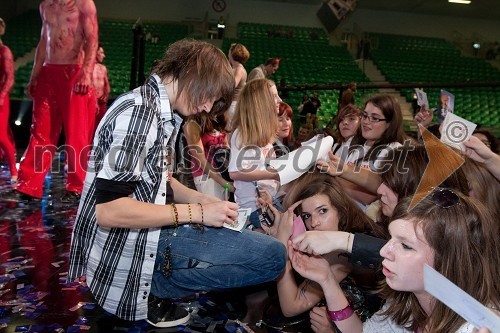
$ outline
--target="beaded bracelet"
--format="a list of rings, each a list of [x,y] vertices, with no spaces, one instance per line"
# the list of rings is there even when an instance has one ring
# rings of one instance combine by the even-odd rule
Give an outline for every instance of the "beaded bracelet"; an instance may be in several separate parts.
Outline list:
[[[200,203],[197,204],[200,206],[201,214],[201,224],[205,223],[204,222],[204,216],[203,205]]]
[[[191,205],[189,204],[187,204],[188,208],[189,218],[189,224],[193,223],[192,222],[192,212]]]
[[[173,204],[170,204],[172,219],[172,221],[174,224],[175,226],[175,215],[173,207]]]
[[[192,228],[195,229],[199,230],[202,233],[204,233],[204,229],[203,222],[204,222],[203,207],[201,203],[198,203],[199,207],[200,205],[201,215],[201,223],[198,223],[192,224]]]
[[[173,212],[174,226],[175,227],[177,228],[179,226],[178,221],[178,212],[176,207],[174,203],[172,203],[171,206]]]
[[[336,322],[344,320],[349,318],[353,315],[354,311],[354,309],[348,304],[345,308],[337,311],[331,311],[327,309],[327,313],[329,317],[332,322]]]

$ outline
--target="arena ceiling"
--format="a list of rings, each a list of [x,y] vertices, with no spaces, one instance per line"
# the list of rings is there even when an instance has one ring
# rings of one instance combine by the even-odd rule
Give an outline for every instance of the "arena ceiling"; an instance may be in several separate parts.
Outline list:
[[[493,20],[500,20],[500,0],[472,0],[472,3],[468,5],[454,4],[448,3],[448,0],[357,0],[357,8],[374,10],[387,11],[402,12],[414,14],[420,14],[442,16],[460,17]],[[315,4],[321,5],[324,0],[264,0],[271,1],[288,3]]]

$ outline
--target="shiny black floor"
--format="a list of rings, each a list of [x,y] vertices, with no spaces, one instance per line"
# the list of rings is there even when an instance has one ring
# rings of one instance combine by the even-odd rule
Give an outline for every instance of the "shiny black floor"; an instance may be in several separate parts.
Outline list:
[[[188,326],[169,329],[158,329],[151,326],[145,321],[125,322],[107,313],[96,305],[85,283],[66,283],[67,268],[72,227],[77,213],[77,206],[65,205],[59,202],[64,190],[64,174],[54,174],[46,178],[44,198],[40,201],[25,204],[16,202],[8,202],[2,199],[2,194],[11,188],[9,181],[10,176],[6,167],[0,167],[0,333],[9,332],[163,332],[176,331],[199,332],[241,332],[252,331],[247,327],[243,327],[235,320],[242,319],[245,313],[244,298],[236,293],[211,293],[181,301],[184,306],[193,312]],[[264,331],[256,327],[252,328],[256,331]]]

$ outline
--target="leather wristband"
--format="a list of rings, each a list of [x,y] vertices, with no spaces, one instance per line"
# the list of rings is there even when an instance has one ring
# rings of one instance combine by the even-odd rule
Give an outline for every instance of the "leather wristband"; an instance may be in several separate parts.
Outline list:
[[[353,312],[354,314],[354,309],[348,304],[346,307],[340,310],[336,311],[331,311],[327,309],[327,313],[329,317],[332,322],[336,322],[341,321],[347,319],[352,316]]]

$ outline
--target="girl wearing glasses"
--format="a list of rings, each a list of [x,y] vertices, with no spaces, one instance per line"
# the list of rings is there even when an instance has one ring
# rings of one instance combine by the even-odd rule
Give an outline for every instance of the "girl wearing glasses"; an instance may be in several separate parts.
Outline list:
[[[294,269],[302,275],[320,284],[326,297],[329,319],[343,332],[399,332],[403,333],[418,332],[446,333],[451,332],[463,333],[474,332],[474,327],[424,290],[423,273],[424,263],[432,267],[481,303],[497,311],[500,306],[500,253],[499,225],[479,201],[449,189],[437,188],[412,209],[408,209],[411,198],[406,198],[399,203],[394,212],[393,221],[389,224],[390,240],[379,252],[384,259],[382,263],[385,282],[379,293],[386,301],[383,309],[363,324],[348,303],[330,269],[327,260],[319,256],[307,256],[289,246],[289,255]]]
[[[346,167],[341,182],[349,195],[358,202],[362,209],[366,209],[366,206],[376,199],[375,192],[370,192],[365,188],[354,183],[344,176],[350,174],[354,177],[368,177],[367,172],[376,172],[380,165],[391,149],[402,145],[407,138],[403,129],[403,121],[400,106],[396,98],[390,95],[383,94],[374,96],[367,100],[365,104],[364,110],[361,114],[361,144],[356,146],[351,146],[349,154],[345,160]]]

